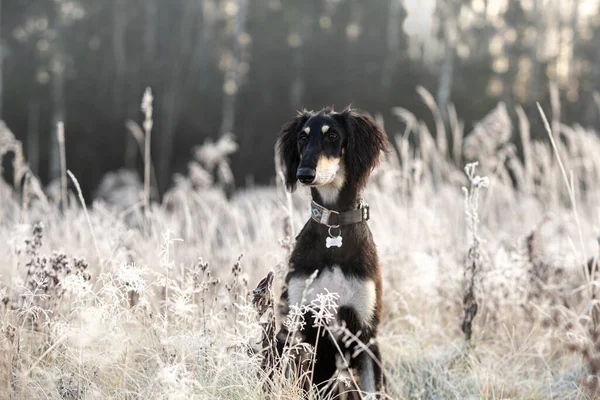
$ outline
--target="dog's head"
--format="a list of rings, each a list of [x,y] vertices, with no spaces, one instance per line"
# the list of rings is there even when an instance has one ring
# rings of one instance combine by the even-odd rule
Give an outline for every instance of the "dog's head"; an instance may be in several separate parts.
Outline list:
[[[297,117],[283,126],[278,147],[280,158],[284,168],[286,187],[293,192],[298,181],[302,184],[314,187],[332,185],[339,190],[347,183],[355,184],[358,189],[363,188],[371,171],[377,164],[382,150],[386,150],[388,143],[387,136],[371,117],[359,114],[353,109],[347,108],[339,114],[330,109],[324,109],[317,113],[305,111],[299,113]]]

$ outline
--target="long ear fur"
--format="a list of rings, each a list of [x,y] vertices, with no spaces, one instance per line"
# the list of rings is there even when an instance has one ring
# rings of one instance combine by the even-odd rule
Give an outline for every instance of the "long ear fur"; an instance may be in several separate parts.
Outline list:
[[[380,158],[380,153],[383,151],[387,152],[389,144],[386,134],[374,120],[370,117],[365,115],[361,115],[351,108],[347,108],[340,115],[347,125],[348,136],[345,154],[345,159],[348,176],[356,180],[358,188],[363,188],[371,172],[379,162]]]
[[[278,145],[278,150],[280,161],[284,170],[285,184],[289,191],[295,191],[297,180],[296,174],[300,161],[300,155],[298,151],[297,137],[300,130],[311,116],[310,112],[304,111],[291,121],[285,124],[282,128]]]

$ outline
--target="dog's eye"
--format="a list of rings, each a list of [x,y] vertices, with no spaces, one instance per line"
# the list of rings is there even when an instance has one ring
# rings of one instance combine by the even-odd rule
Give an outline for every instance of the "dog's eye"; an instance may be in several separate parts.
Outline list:
[[[337,141],[339,137],[339,135],[335,133],[331,132],[326,135],[326,139],[331,142]]]
[[[306,144],[308,141],[308,136],[303,134],[298,137],[298,142],[302,144]]]

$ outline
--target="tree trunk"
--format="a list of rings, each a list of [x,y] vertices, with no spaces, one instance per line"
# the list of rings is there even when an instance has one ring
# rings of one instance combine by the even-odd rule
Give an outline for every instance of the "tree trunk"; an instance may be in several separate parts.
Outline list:
[[[195,21],[196,3],[192,0],[188,0],[183,4],[178,43],[174,48],[171,58],[176,61],[170,71],[170,77],[162,97],[159,101],[162,105],[161,109],[162,113],[162,122],[158,142],[160,145],[160,153],[158,173],[158,178],[159,190],[162,194],[168,188],[170,181],[173,144],[176,129],[181,113],[181,105],[184,101],[184,92],[186,81],[185,74],[187,66],[184,61],[194,59],[188,55],[192,53],[195,44],[192,41],[192,34]]]
[[[201,0],[200,2],[194,1],[195,8],[194,12],[197,17],[197,24],[202,28],[196,29],[195,39],[192,50],[186,80],[196,85],[196,90],[204,90],[209,82],[205,77],[209,74],[208,68],[214,59],[214,55],[218,48],[215,44],[215,25],[217,21],[216,14],[215,5],[213,0]]]
[[[144,3],[145,26],[144,35],[144,59],[146,66],[150,66],[154,61],[156,49],[157,27],[158,4],[157,0],[145,0]]]
[[[3,82],[3,69],[4,53],[4,49],[3,38],[1,34],[2,30],[2,24],[1,26],[2,16],[2,0],[0,0],[0,120],[4,119],[3,118],[3,101],[4,95],[3,91],[4,87]]]
[[[290,101],[292,108],[297,109],[301,109],[303,104],[303,99],[305,86],[304,83],[303,75],[304,57],[303,52],[304,46],[302,45],[294,50],[293,51],[293,66],[294,72],[292,80],[291,90],[290,95]]]
[[[115,65],[116,78],[113,82],[113,107],[116,115],[122,115],[123,110],[124,90],[126,80],[127,66],[127,56],[125,40],[127,24],[127,11],[126,0],[115,0],[113,11],[113,33],[112,35],[113,53]]]
[[[539,50],[540,46],[539,42],[542,37],[542,17],[537,17],[535,25],[535,31],[536,39],[533,44],[531,50],[531,59],[532,65],[529,83],[529,100],[539,101],[542,96],[541,91],[541,83],[542,65],[539,59]],[[540,0],[534,0],[534,4],[533,15],[539,16],[541,14],[540,5]],[[559,42],[559,49],[561,47]]]
[[[450,131],[450,124],[448,110],[450,102],[452,90],[456,55],[456,46],[459,35],[458,16],[460,15],[461,3],[457,1],[450,1],[442,4],[438,4],[438,15],[441,33],[444,45],[444,54],[439,76],[437,93],[436,94],[436,100],[444,126],[446,132]]]
[[[178,89],[170,84],[163,93],[163,97],[160,101],[162,105],[163,122],[158,142],[160,143],[159,164],[158,181],[160,194],[168,188],[170,180],[172,155],[173,149],[173,141],[175,134],[176,122],[178,118]]]
[[[235,116],[236,102],[239,91],[240,82],[238,68],[242,53],[241,35],[245,32],[245,27],[248,8],[249,0],[237,0],[238,10],[233,20],[234,27],[233,42],[233,64],[229,70],[225,74],[225,80],[223,100],[223,111],[220,132],[222,134],[232,132],[235,124]]]
[[[399,59],[401,26],[400,25],[401,20],[402,4],[401,0],[390,0],[388,23],[387,30],[387,53],[382,72],[381,87],[387,98],[389,95],[393,74],[397,66]]]
[[[448,38],[445,44],[445,53],[443,62],[440,73],[438,91],[437,89],[436,100],[447,132],[449,128],[449,122],[448,107],[450,103],[453,81],[455,58],[455,53],[456,53],[454,45]]]
[[[576,64],[575,60],[576,60],[575,54],[580,40],[579,35],[579,30],[577,25],[579,18],[579,4],[580,0],[573,0],[570,28],[573,36],[572,41],[573,44],[571,48],[571,52],[569,66],[569,77],[568,79],[569,85],[573,84],[575,79],[577,75],[576,71],[574,67]]]
[[[596,126],[600,118],[600,107],[594,98],[594,93],[600,93],[600,27],[596,27],[596,28],[592,42],[595,46],[595,54],[588,80],[591,84],[591,93],[587,95],[588,100],[584,116],[585,123],[589,126]]]
[[[60,160],[60,151],[58,139],[58,133],[57,126],[59,122],[64,122],[66,113],[65,110],[65,101],[64,97],[65,89],[64,67],[62,57],[59,57],[58,66],[53,73],[52,90],[53,112],[51,138],[50,154],[49,177],[50,181],[60,178],[61,171]]]

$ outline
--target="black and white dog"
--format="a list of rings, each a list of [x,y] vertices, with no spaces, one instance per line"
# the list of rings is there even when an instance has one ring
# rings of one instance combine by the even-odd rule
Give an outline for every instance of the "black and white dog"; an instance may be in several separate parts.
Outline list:
[[[358,375],[359,390],[372,395],[381,391],[383,382],[379,349],[375,341],[381,314],[382,302],[382,284],[378,256],[368,224],[369,210],[360,197],[369,176],[388,144],[387,136],[372,118],[357,113],[354,109],[347,108],[340,113],[327,108],[317,112],[302,112],[293,120],[283,126],[278,148],[287,188],[293,192],[298,182],[311,188],[311,217],[297,237],[295,246],[289,261],[289,266],[279,308],[283,318],[287,316],[290,306],[310,303],[320,293],[338,293],[336,322],[360,338],[364,351],[355,351],[356,342],[347,346],[348,342],[328,333],[317,339],[319,329],[313,325],[313,314],[307,311],[304,316],[306,323],[300,334],[303,341],[317,346],[315,364],[308,367],[308,371],[315,370],[311,380],[320,389],[330,387],[330,380],[341,367],[349,364],[351,371]],[[282,353],[290,334],[283,324],[277,335],[278,353]],[[312,282],[306,280],[318,271]]]

